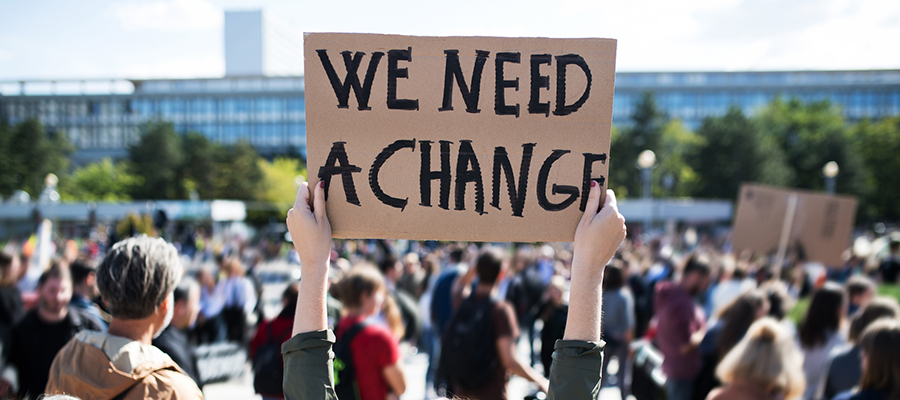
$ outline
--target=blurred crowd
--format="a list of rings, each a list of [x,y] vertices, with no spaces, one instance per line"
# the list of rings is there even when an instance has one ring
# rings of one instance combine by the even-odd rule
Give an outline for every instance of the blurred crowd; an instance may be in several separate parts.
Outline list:
[[[633,388],[635,349],[646,346],[661,354],[665,383],[659,389],[670,400],[715,399],[900,399],[900,312],[897,283],[900,266],[900,240],[890,234],[877,238],[870,234],[864,240],[884,248],[864,255],[849,250],[843,266],[826,266],[803,259],[802,254],[789,254],[782,265],[774,265],[774,255],[731,252],[728,234],[701,233],[688,229],[648,239],[628,238],[606,268],[603,283],[602,335],[605,342],[602,385],[643,400],[647,388]],[[477,297],[480,281],[496,301],[485,318],[492,324],[491,338],[511,337],[514,350],[523,345],[530,359],[509,362],[497,348],[502,398],[509,373],[525,377],[541,390],[549,373],[554,344],[565,332],[572,251],[571,243],[525,244],[488,244],[374,240],[335,240],[331,255],[328,324],[337,333],[336,356],[354,366],[359,399],[398,399],[407,386],[401,365],[404,355],[425,352],[430,360],[427,378],[428,398],[458,394],[463,373],[441,353],[452,325],[458,325],[467,299]],[[252,241],[240,236],[213,236],[200,229],[172,238],[186,270],[174,293],[171,321],[152,343],[170,356],[201,388],[205,382],[198,360],[197,347],[229,343],[246,350],[257,392],[265,399],[283,398],[279,375],[280,345],[291,338],[300,278],[296,255],[289,242],[267,236]],[[56,352],[81,331],[105,332],[111,319],[108,305],[99,294],[97,268],[115,238],[96,237],[79,240],[57,240],[53,243],[9,242],[0,259],[0,398],[36,398],[44,392]],[[38,250],[51,254],[43,265],[36,263]]]

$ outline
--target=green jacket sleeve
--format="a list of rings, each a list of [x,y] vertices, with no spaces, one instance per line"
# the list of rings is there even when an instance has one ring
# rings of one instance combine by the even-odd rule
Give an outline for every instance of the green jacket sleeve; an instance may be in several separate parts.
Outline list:
[[[283,344],[282,352],[284,360],[284,377],[283,386],[285,400],[338,400],[334,389],[333,358],[332,346],[335,342],[335,336],[331,330],[300,333]]]
[[[604,343],[573,340],[558,340],[555,345],[550,377],[550,386],[547,400],[590,399],[598,399],[600,391],[601,368],[603,361],[603,351]]]

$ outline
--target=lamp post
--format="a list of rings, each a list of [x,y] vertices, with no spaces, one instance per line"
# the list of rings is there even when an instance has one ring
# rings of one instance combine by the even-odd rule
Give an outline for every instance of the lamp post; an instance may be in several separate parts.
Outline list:
[[[652,169],[656,162],[656,156],[654,152],[648,149],[641,152],[636,163],[642,172],[643,182],[643,191],[642,196],[648,208],[648,212],[643,223],[643,232],[647,232],[649,229],[652,222],[652,196],[651,192],[652,174]]]
[[[839,173],[839,168],[838,164],[834,161],[830,161],[824,165],[822,171],[825,178],[825,185],[827,194],[832,195],[835,193],[835,188],[836,178]]]

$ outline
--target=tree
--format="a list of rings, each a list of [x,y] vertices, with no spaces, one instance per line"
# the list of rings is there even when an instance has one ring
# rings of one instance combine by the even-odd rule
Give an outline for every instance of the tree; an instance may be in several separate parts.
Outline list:
[[[219,148],[216,156],[215,197],[223,199],[248,200],[255,200],[264,190],[263,173],[258,163],[259,156],[255,149],[246,141],[241,141],[235,145]]]
[[[206,136],[196,132],[189,132],[183,136],[182,141],[184,156],[184,160],[179,171],[179,175],[183,182],[184,192],[189,194],[192,190],[196,190],[201,199],[209,199],[214,198],[216,190],[215,183],[215,176],[216,166],[215,162],[216,153],[221,145],[210,142]]]
[[[640,171],[634,166],[640,152],[647,149],[655,151],[659,150],[659,143],[663,128],[667,120],[666,115],[657,107],[653,94],[648,92],[642,95],[635,105],[635,112],[632,118],[630,126],[617,130],[611,139],[610,160],[610,187],[616,190],[617,196],[623,197],[640,196],[641,178]]]
[[[699,184],[700,178],[689,162],[692,157],[704,143],[703,138],[690,131],[678,119],[666,123],[662,129],[657,150],[657,166],[653,172],[653,180],[658,183],[653,186],[653,192],[655,197],[689,197],[694,195]],[[665,188],[666,180],[671,180],[671,188]]]
[[[827,100],[805,104],[796,99],[787,100],[776,99],[766,107],[757,118],[760,124],[761,132],[773,140],[784,152],[788,164],[793,171],[793,179],[787,183],[791,186],[805,189],[824,190],[823,166],[830,161],[836,161],[840,167],[840,175],[837,179],[836,192],[858,195],[866,194],[866,172],[861,159],[852,146],[851,136],[840,111]]]
[[[11,151],[12,131],[8,123],[4,121],[0,121],[0,196],[4,197],[8,196],[17,189],[16,180],[16,172],[15,168],[14,157]]]
[[[762,134],[758,125],[746,117],[739,108],[732,106],[724,116],[705,118],[697,132],[703,142],[695,156],[690,157],[699,178],[696,196],[707,198],[732,199],[737,196],[740,184],[744,182],[753,182],[781,186],[792,183],[793,171],[787,166],[785,156],[772,138]]]
[[[863,160],[868,172],[867,186],[878,190],[871,191],[861,204],[860,215],[872,219],[890,219],[895,220],[900,218],[900,165],[897,158],[900,153],[900,115],[874,123],[864,120],[852,128],[854,146]],[[843,176],[843,165],[840,172]]]
[[[132,197],[138,199],[177,199],[186,197],[183,183],[179,174],[184,157],[182,147],[181,137],[175,133],[174,127],[170,122],[149,122],[141,127],[142,134],[138,143],[130,146],[128,150],[132,173],[138,178],[138,184],[134,185]]]
[[[298,188],[298,183],[296,178],[300,176],[306,179],[307,172],[305,167],[299,159],[279,157],[270,162],[260,159],[258,164],[264,176],[264,181],[263,190],[257,200],[276,204],[282,209],[289,208],[295,201]]]
[[[21,122],[12,129],[8,125],[4,128],[0,127],[0,139],[3,143],[6,154],[4,157],[6,166],[0,174],[0,193],[7,195],[13,191],[21,189],[30,194],[33,199],[37,199],[44,188],[46,175],[53,173],[62,178],[67,171],[69,163],[68,156],[73,150],[64,133],[57,131],[48,135],[43,126],[37,119],[32,118]]]
[[[133,189],[137,179],[129,173],[125,163],[113,163],[108,157],[101,161],[78,168],[66,179],[61,181],[59,192],[63,201],[125,201],[130,200],[129,194]]]

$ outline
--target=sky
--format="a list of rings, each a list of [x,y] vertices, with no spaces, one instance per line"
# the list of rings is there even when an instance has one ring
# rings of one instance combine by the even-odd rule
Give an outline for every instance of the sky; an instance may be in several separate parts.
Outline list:
[[[26,79],[127,78],[177,78],[222,77],[225,71],[223,43],[224,10],[260,9],[296,33],[299,41],[303,32],[348,32],[442,36],[451,35],[573,37],[598,37],[618,39],[617,71],[695,71],[900,69],[900,0],[570,0],[536,1],[453,0],[448,2],[418,1],[261,0],[251,1],[219,0],[34,0],[24,1],[0,0],[0,81]]]

